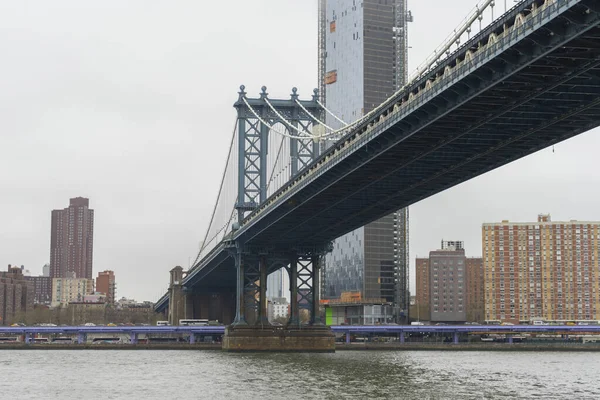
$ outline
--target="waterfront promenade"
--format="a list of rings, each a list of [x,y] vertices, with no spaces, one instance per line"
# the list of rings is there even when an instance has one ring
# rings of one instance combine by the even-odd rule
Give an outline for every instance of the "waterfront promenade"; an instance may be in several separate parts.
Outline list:
[[[336,338],[336,350],[511,350],[534,351],[553,350],[600,351],[600,325],[566,325],[562,326],[540,325],[447,325],[435,326],[431,325],[405,326],[401,325],[369,326],[342,325],[330,327]],[[25,327],[0,327],[0,349],[51,349],[174,349],[213,350],[220,349],[225,326],[62,326]],[[283,334],[281,327],[264,327],[276,334]]]

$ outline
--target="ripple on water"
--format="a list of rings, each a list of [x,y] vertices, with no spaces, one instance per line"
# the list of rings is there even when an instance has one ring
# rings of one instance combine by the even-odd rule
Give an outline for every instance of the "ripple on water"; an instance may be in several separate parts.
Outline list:
[[[304,399],[308,398],[341,399],[386,399],[395,398],[424,400],[429,399],[598,399],[600,395],[596,372],[600,367],[600,353],[510,353],[478,352],[385,352],[344,351],[333,354],[238,354],[204,351],[63,351],[8,351],[0,353],[0,393],[10,393],[13,400],[61,399],[142,399],[146,400],[174,398],[245,399]]]

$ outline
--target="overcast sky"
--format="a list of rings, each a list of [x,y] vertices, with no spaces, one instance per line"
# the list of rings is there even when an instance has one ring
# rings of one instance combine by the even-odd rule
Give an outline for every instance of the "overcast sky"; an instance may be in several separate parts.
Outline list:
[[[212,209],[235,118],[233,107],[240,84],[245,84],[250,95],[256,95],[264,84],[272,97],[287,97],[292,87],[297,86],[302,97],[308,97],[317,85],[317,0],[240,0],[218,1],[178,0],[115,0],[93,1],[69,0],[0,0],[0,267],[21,263],[37,275],[49,258],[51,209],[66,208],[70,197],[87,196],[95,213],[94,274],[107,268],[116,271],[117,295],[155,301],[167,287],[169,269],[176,265],[186,266],[195,255]],[[595,130],[490,173],[414,205],[410,208],[411,260],[414,279],[414,258],[439,247],[440,239],[465,240],[467,255],[481,255],[481,223],[505,220],[532,221],[540,212],[551,213],[554,220],[600,220],[598,159],[599,137]],[[424,60],[473,8],[476,0],[408,0],[415,19],[410,31],[410,70]]]

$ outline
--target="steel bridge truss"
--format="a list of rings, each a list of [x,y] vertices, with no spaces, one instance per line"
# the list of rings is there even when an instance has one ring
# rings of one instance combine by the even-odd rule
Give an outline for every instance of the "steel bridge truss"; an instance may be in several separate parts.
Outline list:
[[[307,310],[310,315],[308,323],[312,325],[322,325],[319,308],[320,300],[319,293],[321,270],[325,254],[331,250],[331,243],[327,245],[319,248],[301,249],[294,249],[289,252],[282,252],[271,249],[258,249],[249,247],[243,248],[231,249],[232,255],[235,260],[237,273],[237,295],[236,316],[233,326],[257,325],[262,326],[269,326],[266,292],[268,274],[284,267],[288,272],[290,283],[290,313],[288,326],[298,326],[302,325],[301,309]]]
[[[293,87],[290,99],[284,100],[269,99],[266,87],[263,86],[259,98],[251,99],[246,97],[245,87],[241,85],[238,100],[234,106],[237,110],[238,118],[238,192],[236,206],[238,214],[238,223],[242,221],[248,213],[266,200],[269,178],[267,169],[268,161],[268,143],[270,134],[282,134],[271,127],[275,125],[283,126],[285,136],[281,140],[289,140],[289,154],[281,156],[290,158],[290,178],[296,176],[298,172],[314,161],[319,156],[319,144],[310,135],[311,129],[316,122],[323,120],[323,111],[318,102],[318,92],[316,88],[310,101],[300,101],[297,93],[297,89]]]

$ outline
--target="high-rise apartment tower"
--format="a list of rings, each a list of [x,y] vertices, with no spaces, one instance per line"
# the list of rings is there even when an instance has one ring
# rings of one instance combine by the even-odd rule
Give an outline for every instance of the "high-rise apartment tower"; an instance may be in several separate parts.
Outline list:
[[[536,222],[517,222],[485,223],[482,227],[482,250],[484,262],[485,302],[485,319],[490,322],[499,322],[525,323],[538,319],[561,322],[578,321],[600,321],[600,263],[598,255],[600,247],[600,221],[585,221],[551,222],[550,215],[540,214]]]
[[[93,233],[94,211],[89,208],[89,199],[78,197],[70,199],[70,204],[68,208],[52,211],[51,226],[50,273],[50,278],[81,278],[92,279]]]
[[[328,109],[348,124],[359,118],[383,102],[404,84],[407,78],[407,25],[412,19],[405,0],[361,0],[319,0],[319,82],[321,98]],[[352,298],[365,304],[364,311],[354,311],[367,313],[367,304],[392,304],[397,322],[407,322],[409,302],[408,275],[408,209],[403,209],[345,235],[334,242],[334,251],[326,257],[326,267],[323,271],[322,295],[323,299],[340,299],[343,294],[353,293]],[[327,114],[327,125],[340,128],[342,123]],[[369,320],[379,320],[375,316]]]

